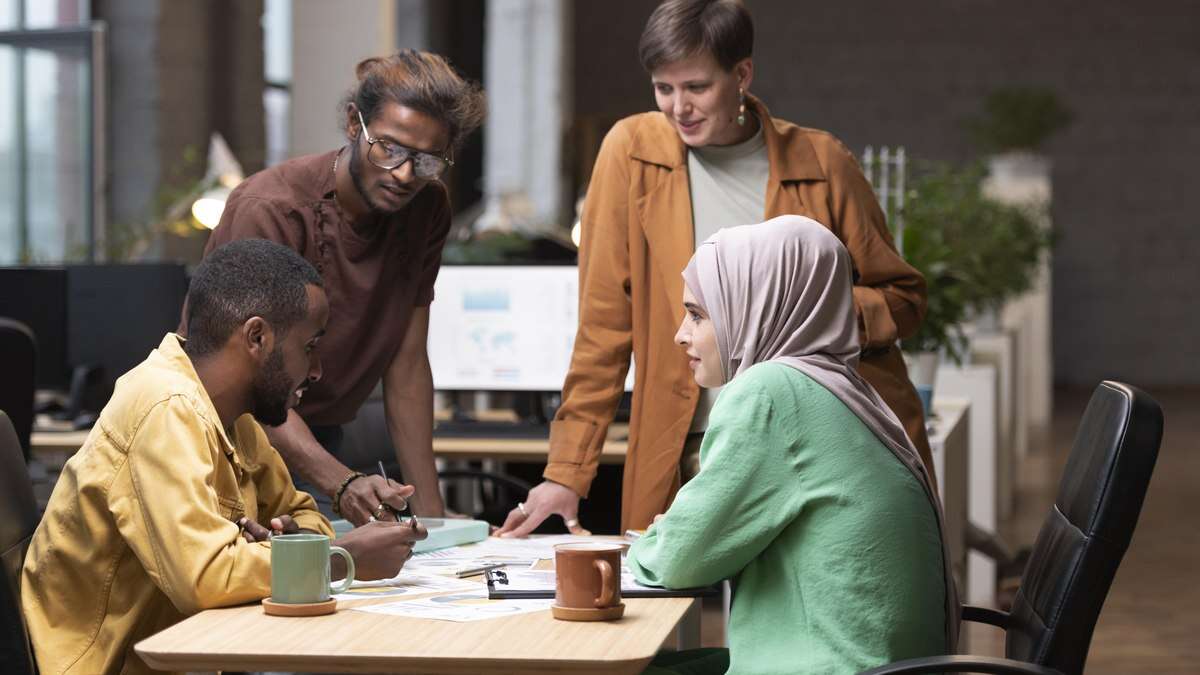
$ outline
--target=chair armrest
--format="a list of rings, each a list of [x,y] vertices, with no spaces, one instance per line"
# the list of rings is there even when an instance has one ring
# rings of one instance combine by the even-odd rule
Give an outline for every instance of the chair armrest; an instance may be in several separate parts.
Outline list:
[[[1009,613],[994,609],[969,605],[963,605],[961,618],[966,621],[970,621],[980,623],[985,623],[1003,629],[1008,629],[1011,617]]]
[[[1063,675],[1060,671],[1043,666],[1020,661],[994,657],[950,655],[910,659],[864,671],[858,675],[894,675],[914,673],[983,673],[1027,675]]]

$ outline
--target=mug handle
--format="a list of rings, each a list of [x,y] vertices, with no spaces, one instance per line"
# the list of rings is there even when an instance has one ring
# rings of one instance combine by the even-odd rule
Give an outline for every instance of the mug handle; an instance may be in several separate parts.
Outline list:
[[[330,546],[330,553],[341,556],[345,562],[346,566],[346,576],[340,585],[331,584],[331,593],[338,594],[346,592],[354,581],[355,567],[353,559],[351,555],[346,549],[336,546]]]
[[[615,575],[611,564],[606,560],[599,559],[594,561],[594,566],[599,572],[601,576],[601,589],[600,596],[594,600],[595,606],[599,608],[616,606],[617,602],[616,594],[618,589],[615,584]]]

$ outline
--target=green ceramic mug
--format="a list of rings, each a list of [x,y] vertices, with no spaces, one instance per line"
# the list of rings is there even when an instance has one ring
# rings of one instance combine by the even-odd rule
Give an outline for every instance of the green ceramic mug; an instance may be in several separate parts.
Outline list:
[[[302,604],[324,602],[329,599],[331,593],[341,593],[348,590],[353,581],[355,569],[353,558],[345,549],[332,545],[329,537],[322,534],[303,533],[273,536],[271,540],[271,600],[276,603],[291,604]],[[332,586],[330,579],[330,554],[340,555],[346,563],[346,578],[337,586]]]

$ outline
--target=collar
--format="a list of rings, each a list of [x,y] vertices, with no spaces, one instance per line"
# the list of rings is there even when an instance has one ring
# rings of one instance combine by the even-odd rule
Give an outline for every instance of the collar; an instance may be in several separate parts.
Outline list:
[[[167,366],[194,386],[193,399],[198,406],[201,415],[216,428],[224,452],[235,464],[239,464],[235,445],[228,436],[214,405],[198,375],[190,358],[183,348],[187,339],[175,333],[167,333],[156,350],[166,361]]]
[[[319,192],[324,198],[336,201],[336,178],[334,168],[335,159],[341,164],[340,155],[347,146],[343,146],[332,152],[320,155],[317,163],[313,168],[318,180]]]
[[[788,181],[827,180],[812,145],[804,129],[785,121],[772,118],[768,109],[760,100],[752,95],[746,95],[746,105],[761,122],[765,143],[767,147],[772,181],[784,182]],[[633,159],[662,166],[671,169],[682,168],[686,166],[687,149],[674,128],[661,112],[649,113],[647,123],[638,125],[632,143],[630,152]]]

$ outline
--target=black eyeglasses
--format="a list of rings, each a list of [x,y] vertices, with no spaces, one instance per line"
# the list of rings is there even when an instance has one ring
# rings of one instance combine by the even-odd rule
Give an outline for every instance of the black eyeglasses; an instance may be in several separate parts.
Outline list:
[[[412,159],[414,172],[417,177],[430,180],[439,178],[454,163],[452,159],[416,150],[384,139],[370,137],[361,111],[357,111],[364,137],[369,146],[367,157],[372,164],[384,170],[394,170]]]

